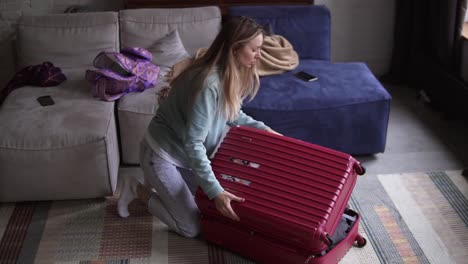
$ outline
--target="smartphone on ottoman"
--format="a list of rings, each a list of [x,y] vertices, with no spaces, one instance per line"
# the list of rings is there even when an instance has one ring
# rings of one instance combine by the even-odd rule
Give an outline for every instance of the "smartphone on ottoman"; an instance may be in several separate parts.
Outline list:
[[[296,73],[293,75],[300,79],[308,82],[315,81],[319,79],[315,76],[309,73],[302,71]]]

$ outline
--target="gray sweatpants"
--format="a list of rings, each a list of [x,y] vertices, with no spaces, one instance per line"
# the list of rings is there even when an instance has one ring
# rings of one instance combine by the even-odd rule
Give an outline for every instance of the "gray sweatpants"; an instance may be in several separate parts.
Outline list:
[[[158,195],[152,195],[148,205],[148,211],[153,215],[157,217],[163,222],[172,230],[185,237],[194,237],[198,235],[200,231],[200,217],[199,210],[195,202],[194,194],[198,186],[195,182],[195,178],[191,171],[177,166],[163,159],[156,153],[151,148],[143,139],[140,151],[140,160],[145,178],[145,184],[155,189]]]

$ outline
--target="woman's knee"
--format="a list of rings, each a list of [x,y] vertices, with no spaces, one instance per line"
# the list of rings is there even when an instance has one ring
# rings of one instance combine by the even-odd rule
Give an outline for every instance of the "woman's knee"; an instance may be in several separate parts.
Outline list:
[[[201,230],[200,223],[200,215],[197,207],[190,215],[186,215],[182,221],[178,221],[178,233],[186,237],[193,238],[199,235]]]
[[[200,227],[199,223],[193,223],[182,229],[179,228],[178,233],[183,236],[189,238],[193,238],[197,237],[200,233]]]

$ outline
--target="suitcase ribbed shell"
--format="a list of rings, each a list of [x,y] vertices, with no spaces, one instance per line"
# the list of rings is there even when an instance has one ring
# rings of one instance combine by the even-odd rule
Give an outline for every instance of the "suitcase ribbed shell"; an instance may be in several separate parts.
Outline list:
[[[232,202],[233,210],[241,217],[239,222],[232,221],[218,213],[213,202],[208,200],[201,190],[197,192],[196,199],[204,218],[224,222],[235,228],[248,231],[252,237],[259,236],[317,255],[327,248],[328,240],[336,228],[346,207],[358,175],[365,173],[359,162],[350,155],[306,142],[247,127],[234,127],[226,135],[212,160],[212,168],[221,185],[228,191],[247,200],[241,203]]]

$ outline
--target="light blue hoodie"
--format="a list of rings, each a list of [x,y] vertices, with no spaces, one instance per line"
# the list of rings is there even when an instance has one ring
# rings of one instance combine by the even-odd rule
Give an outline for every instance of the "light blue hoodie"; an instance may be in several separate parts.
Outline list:
[[[238,114],[237,119],[232,122],[228,122],[219,108],[219,100],[221,95],[222,87],[219,78],[218,73],[215,71],[208,76],[204,86],[195,99],[193,107],[189,110],[187,106],[190,104],[190,89],[188,88],[192,83],[193,74],[186,74],[171,90],[170,94],[161,104],[155,116],[149,124],[147,135],[163,150],[173,158],[183,164],[188,164],[197,178],[198,184],[210,199],[212,199],[224,190],[215,177],[211,167],[209,158],[222,138],[224,131],[226,125],[232,126],[243,125],[266,130],[268,127],[262,122],[257,121],[247,115],[240,110]]]

